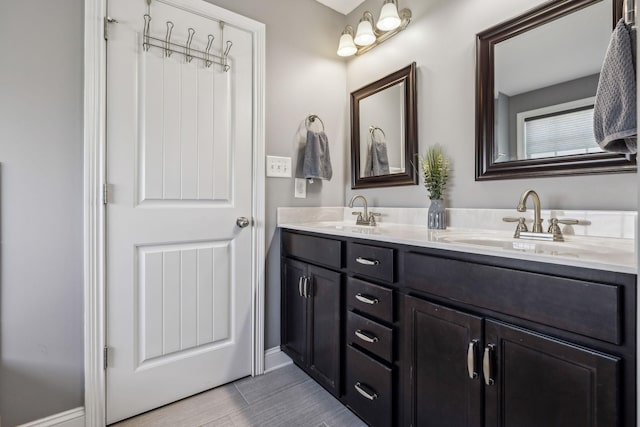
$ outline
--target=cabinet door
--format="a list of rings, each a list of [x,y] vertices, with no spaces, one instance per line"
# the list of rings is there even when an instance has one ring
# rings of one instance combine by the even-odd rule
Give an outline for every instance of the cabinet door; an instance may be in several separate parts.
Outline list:
[[[414,426],[478,427],[482,425],[482,391],[480,353],[482,346],[482,319],[471,315],[408,296],[403,296],[401,300],[403,317],[402,336],[402,380],[403,397],[400,403],[404,405],[403,425]]]
[[[486,426],[523,427],[613,427],[619,425],[618,412],[618,400],[620,359],[598,353],[525,330],[498,322],[486,320],[485,325],[486,346],[493,354],[487,353],[487,368],[484,373],[491,376],[494,384],[485,387],[486,411]]]
[[[342,277],[340,273],[313,266],[308,266],[308,275],[310,279],[309,298],[310,306],[309,323],[310,344],[308,366],[314,377],[337,396],[339,395],[340,375],[340,345],[342,341],[340,320],[341,306],[340,302]]]
[[[296,362],[302,365],[306,365],[307,355],[307,299],[301,293],[301,279],[307,275],[307,265],[301,262],[285,258],[282,263],[281,294],[281,311],[282,315],[281,324],[281,340],[284,351]]]

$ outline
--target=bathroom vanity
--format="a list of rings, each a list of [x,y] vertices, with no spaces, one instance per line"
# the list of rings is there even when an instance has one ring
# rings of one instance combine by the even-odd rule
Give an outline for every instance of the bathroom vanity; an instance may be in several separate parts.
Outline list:
[[[302,368],[366,422],[374,426],[403,425],[575,427],[590,426],[634,426],[636,417],[636,278],[634,262],[612,264],[591,262],[576,249],[565,254],[483,249],[459,242],[468,241],[471,235],[453,231],[433,232],[420,227],[388,228],[345,227],[325,222],[302,224],[281,223],[282,289],[282,349]]]

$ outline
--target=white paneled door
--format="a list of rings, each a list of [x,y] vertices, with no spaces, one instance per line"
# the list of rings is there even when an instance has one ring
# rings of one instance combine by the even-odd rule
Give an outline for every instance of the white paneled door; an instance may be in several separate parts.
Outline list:
[[[239,217],[252,217],[253,62],[252,33],[227,23],[222,33],[216,7],[194,0],[153,0],[148,7],[146,0],[108,0],[108,13],[117,23],[110,24],[107,46],[107,181],[110,195],[107,207],[107,289],[106,293],[108,362],[106,374],[108,424],[251,374],[252,360],[252,225],[242,228],[236,224]],[[193,57],[191,61],[172,43],[185,44],[194,30],[190,48],[206,52],[209,35],[215,36],[210,53],[219,55],[228,40],[232,42],[228,63],[231,69]],[[171,53],[162,48],[143,49],[145,14],[151,16],[149,31],[152,43],[174,47],[178,52]]]

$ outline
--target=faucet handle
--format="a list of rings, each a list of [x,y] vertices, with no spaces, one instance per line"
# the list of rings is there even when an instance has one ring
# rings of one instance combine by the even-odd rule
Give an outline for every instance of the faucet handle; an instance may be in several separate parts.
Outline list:
[[[522,217],[504,217],[501,219],[505,222],[519,222]]]
[[[581,223],[579,222],[581,221],[574,219],[570,219],[566,218],[568,219],[557,219],[557,222],[561,224],[569,225],[573,225]]]
[[[504,217],[503,220],[505,222],[518,222],[516,229],[514,233],[514,238],[519,238],[521,232],[527,232],[528,230],[526,225],[525,222],[526,219],[523,217]]]
[[[379,217],[383,215],[381,213],[369,212],[369,216],[368,221],[369,221],[369,225],[374,226],[376,225],[376,221],[375,217],[377,216]]]
[[[562,232],[558,224],[572,225],[579,224],[579,220],[573,219],[565,219],[551,218],[549,221],[550,224],[548,229],[548,233],[552,233],[554,237],[554,241],[555,240],[563,241],[563,237]]]

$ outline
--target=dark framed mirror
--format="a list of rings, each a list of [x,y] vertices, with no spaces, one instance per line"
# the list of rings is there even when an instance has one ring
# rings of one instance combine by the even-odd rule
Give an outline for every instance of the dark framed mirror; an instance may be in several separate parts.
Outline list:
[[[622,15],[623,0],[559,0],[548,2],[519,16],[477,34],[476,47],[476,180],[483,180],[602,173],[632,172],[636,170],[635,156],[603,152],[596,143],[593,134],[593,105],[600,72],[612,30]]]
[[[418,183],[417,174],[413,165],[417,150],[416,63],[412,64],[362,88],[351,93],[351,169],[353,189],[407,185],[414,185]]]

